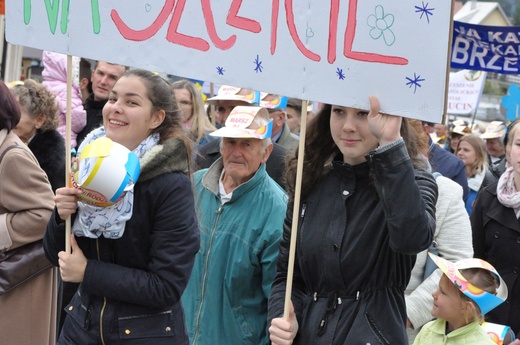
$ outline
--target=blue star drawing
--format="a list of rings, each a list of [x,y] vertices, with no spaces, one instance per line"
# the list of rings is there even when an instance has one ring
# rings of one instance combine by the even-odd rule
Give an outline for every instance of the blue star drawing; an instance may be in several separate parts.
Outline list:
[[[217,73],[220,75],[223,75],[225,71],[223,67],[219,66],[217,66],[216,69],[217,69]]]
[[[261,73],[263,69],[262,65],[262,61],[260,61],[259,56],[260,55],[256,55],[256,58],[254,62],[256,66],[254,70],[255,70],[256,73]]]
[[[415,12],[417,13],[421,12],[420,19],[422,19],[423,15],[426,15],[426,18],[429,24],[429,17],[430,15],[433,16],[432,10],[433,12],[434,8],[428,8],[428,3],[424,4],[424,1],[422,1],[422,7],[418,6],[415,6],[416,10]]]
[[[406,83],[407,86],[408,84],[410,89],[413,85],[414,87],[413,94],[416,90],[417,92],[417,87],[421,87],[421,84],[419,84],[421,81],[425,81],[425,78],[421,79],[421,76],[414,73],[413,75],[413,79],[411,78],[406,77],[406,80],[408,80],[408,83]]]
[[[343,71],[343,69],[337,68],[336,73],[339,79],[340,80],[344,80],[346,77]]]

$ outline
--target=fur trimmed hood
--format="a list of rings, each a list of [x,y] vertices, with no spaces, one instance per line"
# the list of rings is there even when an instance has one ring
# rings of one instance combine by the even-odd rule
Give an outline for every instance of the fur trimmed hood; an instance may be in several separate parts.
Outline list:
[[[140,161],[141,169],[139,180],[143,181],[148,180],[160,175],[173,172],[182,172],[185,174],[189,174],[189,164],[190,158],[182,140],[175,138],[171,138],[162,143],[157,145],[145,154]]]

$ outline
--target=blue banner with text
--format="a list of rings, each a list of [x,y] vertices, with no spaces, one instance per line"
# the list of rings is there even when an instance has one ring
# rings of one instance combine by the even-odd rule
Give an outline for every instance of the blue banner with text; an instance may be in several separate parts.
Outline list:
[[[461,69],[477,70],[491,72],[506,74],[520,74],[520,66],[519,62],[520,50],[520,27],[487,26],[464,23],[455,21],[454,24],[452,44],[451,67]]]

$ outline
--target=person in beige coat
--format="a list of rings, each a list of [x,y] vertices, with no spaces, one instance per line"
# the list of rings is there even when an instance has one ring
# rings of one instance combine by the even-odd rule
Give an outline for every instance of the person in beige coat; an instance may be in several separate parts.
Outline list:
[[[0,250],[5,251],[14,249],[42,238],[54,206],[54,196],[46,175],[31,152],[25,145],[12,131],[20,119],[20,110],[16,101],[5,84],[0,80],[0,155],[9,147],[13,145],[22,146],[8,150],[0,163]],[[55,268],[51,268],[4,294],[0,295],[0,344],[5,345],[40,345],[55,344],[56,324],[57,273]]]

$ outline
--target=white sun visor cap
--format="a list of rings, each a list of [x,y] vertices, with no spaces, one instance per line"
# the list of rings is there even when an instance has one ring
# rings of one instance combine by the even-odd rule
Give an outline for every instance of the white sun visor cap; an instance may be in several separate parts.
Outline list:
[[[225,126],[209,134],[212,136],[218,137],[239,138],[249,138],[264,139],[271,136],[272,130],[272,119],[270,119],[268,111],[264,108],[251,106],[236,106],[227,118],[225,124]],[[253,121],[259,118],[263,119],[264,125],[259,126]]]
[[[235,101],[244,102],[244,104],[260,104],[260,92],[254,90],[226,85],[222,85],[219,89],[217,95],[206,100],[207,103],[211,104],[215,104],[219,101]]]
[[[499,121],[493,121],[487,126],[486,130],[481,136],[482,139],[487,139],[500,138],[504,136],[506,128],[506,126],[503,122]]]

